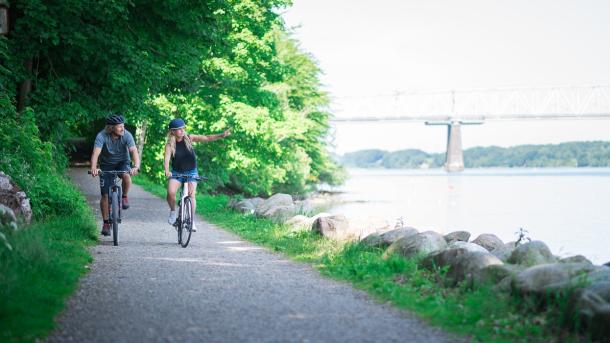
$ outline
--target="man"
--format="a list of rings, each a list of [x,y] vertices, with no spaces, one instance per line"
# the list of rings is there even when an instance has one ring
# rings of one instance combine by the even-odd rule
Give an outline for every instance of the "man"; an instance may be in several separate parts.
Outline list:
[[[122,209],[129,209],[128,193],[131,183],[131,175],[137,175],[140,167],[140,158],[132,134],[124,128],[124,116],[115,114],[110,116],[106,120],[106,128],[97,134],[91,159],[91,173],[93,177],[98,176],[98,157],[100,163],[99,168],[103,171],[119,170],[128,172],[121,175],[122,179]],[[102,235],[106,236],[110,235],[110,228],[108,199],[109,189],[112,184],[114,177],[112,174],[101,173],[100,178],[100,182],[101,196],[100,207],[103,219]],[[130,152],[135,165],[133,168],[131,167]]]

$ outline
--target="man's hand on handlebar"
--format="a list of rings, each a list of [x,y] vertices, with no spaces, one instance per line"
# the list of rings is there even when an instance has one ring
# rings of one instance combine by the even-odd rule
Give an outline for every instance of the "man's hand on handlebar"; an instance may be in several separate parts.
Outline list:
[[[94,177],[98,176],[99,172],[99,169],[95,168],[92,167],[89,173],[93,176],[91,177]]]

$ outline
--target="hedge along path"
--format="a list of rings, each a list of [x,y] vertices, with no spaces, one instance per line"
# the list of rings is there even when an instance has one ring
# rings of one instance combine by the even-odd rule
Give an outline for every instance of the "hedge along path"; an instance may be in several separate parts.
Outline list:
[[[133,185],[129,195],[131,208],[125,212],[117,247],[112,246],[111,239],[104,237],[92,251],[94,258],[90,272],[81,281],[78,290],[70,300],[65,311],[58,317],[58,329],[48,338],[48,342],[73,341],[210,341],[353,342],[394,341],[427,342],[454,342],[466,339],[453,336],[430,326],[408,313],[374,301],[365,293],[346,284],[321,277],[319,273],[307,265],[290,261],[282,256],[242,240],[236,236],[207,223],[198,217],[198,229],[187,249],[177,246],[175,230],[166,223],[167,207],[165,201]],[[72,179],[82,190],[99,217],[98,201],[99,193],[98,181],[86,175],[86,169],[73,169],[70,173]]]

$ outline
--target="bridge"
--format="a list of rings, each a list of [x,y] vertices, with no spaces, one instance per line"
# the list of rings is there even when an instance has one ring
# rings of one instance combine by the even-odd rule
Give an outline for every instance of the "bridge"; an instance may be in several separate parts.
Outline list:
[[[591,86],[516,88],[448,91],[414,91],[366,96],[341,98],[341,107],[333,108],[334,113],[340,113],[331,122],[413,121],[423,122],[427,125],[445,125],[448,129],[445,168],[449,173],[464,170],[463,153],[461,138],[461,126],[481,124],[489,120],[547,120],[570,119],[597,119],[610,118],[610,85]]]

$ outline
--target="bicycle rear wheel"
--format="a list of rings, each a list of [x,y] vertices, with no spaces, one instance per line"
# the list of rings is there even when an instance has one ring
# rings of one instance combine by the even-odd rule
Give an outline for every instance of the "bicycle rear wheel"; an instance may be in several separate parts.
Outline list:
[[[111,203],[112,213],[111,215],[112,225],[113,246],[118,246],[118,233],[119,211],[119,199],[118,192],[114,191],[113,190],[111,197]]]
[[[179,230],[182,236],[181,243],[180,243],[182,247],[186,248],[189,244],[192,232],[192,224],[193,220],[192,215],[192,205],[190,197],[185,197],[182,206],[182,215]]]

